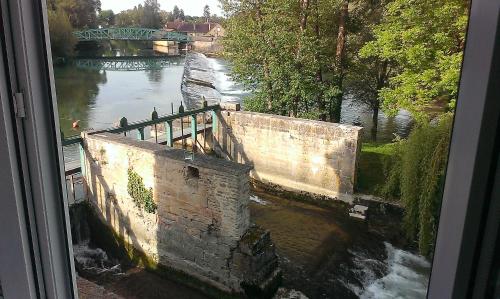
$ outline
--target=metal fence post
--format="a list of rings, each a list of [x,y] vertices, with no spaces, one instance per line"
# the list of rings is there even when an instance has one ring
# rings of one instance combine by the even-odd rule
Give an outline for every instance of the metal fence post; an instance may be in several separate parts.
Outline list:
[[[126,127],[128,125],[128,121],[126,117],[122,117],[119,122],[119,126],[122,128]],[[125,132],[124,130],[124,136],[128,135],[127,134],[126,130]]]
[[[145,140],[144,128],[141,128],[137,129],[137,139],[140,140]]]
[[[83,141],[79,143],[78,144],[79,148],[80,160],[80,164],[82,177],[85,177],[86,172],[85,165],[85,153],[83,145]]]
[[[197,143],[197,116],[198,115],[195,114],[191,115],[191,135],[193,151],[196,151]]]
[[[173,128],[172,121],[170,120],[165,123],[166,138],[167,144],[169,147],[173,147]]]

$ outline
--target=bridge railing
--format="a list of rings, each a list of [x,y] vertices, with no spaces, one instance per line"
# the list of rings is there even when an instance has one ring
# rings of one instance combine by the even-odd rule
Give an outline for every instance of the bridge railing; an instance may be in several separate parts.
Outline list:
[[[130,27],[125,28],[119,27],[113,27],[109,28],[91,29],[78,31],[74,31],[73,34],[79,41],[113,40],[162,40],[182,42],[190,42],[191,38],[185,34],[178,32],[167,31],[159,29]]]
[[[182,105],[178,108],[178,113],[162,116],[158,116],[157,112],[153,111],[151,119],[134,122],[129,124],[124,116],[120,121],[120,126],[89,132],[89,135],[97,134],[106,132],[110,133],[127,135],[130,132],[136,131],[138,140],[145,140],[145,128],[161,124],[165,124],[165,141],[158,142],[158,133],[156,130],[154,142],[172,147],[175,141],[183,140],[187,138],[191,138],[194,152],[196,150],[198,142],[197,135],[203,132],[205,142],[207,129],[217,130],[217,112],[221,109],[219,105],[207,105],[207,101],[203,101],[203,107],[193,110],[185,111]],[[72,195],[75,201],[77,196],[75,190],[77,184],[83,184],[83,178],[85,175],[85,153],[81,136],[76,135],[66,138],[62,136],[62,147],[68,147],[77,145],[79,149],[79,161],[80,166],[65,170],[66,182],[66,188],[68,192],[68,196]],[[180,120],[181,130],[180,136],[174,136],[173,123],[176,120]],[[183,133],[184,119],[190,117],[190,128],[186,128],[187,134]],[[207,128],[205,115],[211,112],[211,126]],[[203,128],[198,130],[198,115],[203,115]],[[79,189],[84,190],[84,188]]]

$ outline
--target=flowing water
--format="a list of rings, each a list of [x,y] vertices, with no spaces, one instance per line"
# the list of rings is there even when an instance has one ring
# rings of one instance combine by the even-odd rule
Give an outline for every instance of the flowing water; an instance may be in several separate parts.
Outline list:
[[[284,286],[291,290],[295,289],[312,298],[424,298],[430,265],[426,259],[404,250],[397,217],[387,216],[380,217],[385,221],[361,223],[347,217],[345,209],[322,208],[265,195],[265,194],[252,195],[252,220],[266,229],[270,230],[278,251],[284,274]],[[229,78],[230,66],[223,58],[212,58],[191,62],[182,57],[157,57],[150,51],[129,47],[125,49],[112,49],[103,54],[78,58],[65,64],[54,67],[61,130],[66,137],[77,134],[82,130],[90,128],[99,129],[110,127],[125,115],[129,122],[148,119],[155,107],[160,115],[171,113],[172,105],[175,111],[182,101],[188,108],[198,105],[200,96],[205,95],[210,101],[220,101],[241,101],[251,94]],[[83,239],[75,247],[77,265],[87,271],[121,273],[119,266],[100,249],[92,247]],[[395,134],[405,136],[411,128],[412,121],[408,114],[403,111],[391,118],[379,113],[378,141],[390,141]],[[343,103],[342,122],[362,125],[368,133],[371,128],[371,113],[367,108],[348,97]],[[186,85],[182,78],[185,73],[209,79],[216,89]],[[78,163],[79,156],[77,147],[65,148],[65,161]],[[183,69],[186,63],[193,63],[188,70]],[[71,126],[75,121],[79,121],[78,129]]]
[[[242,102],[245,97],[252,94],[246,90],[239,84],[231,79],[230,74],[230,66],[228,62],[222,58],[213,58],[209,57],[208,60],[213,71],[215,79],[215,86],[220,93],[223,101],[237,101]],[[379,112],[378,118],[377,137],[377,142],[388,142],[394,139],[396,135],[406,137],[411,129],[413,124],[410,114],[406,111],[400,111],[395,117],[387,117],[383,112]],[[355,100],[351,97],[347,96],[342,103],[341,118],[341,123],[352,124],[364,127],[364,140],[370,141],[371,137],[370,133],[373,127],[372,118],[372,113],[368,106]]]
[[[270,231],[272,240],[275,244],[283,274],[283,283],[285,288],[298,290],[310,298],[379,298],[384,299],[395,298],[414,299],[425,298],[430,268],[430,264],[424,257],[400,248],[409,246],[403,240],[400,225],[402,211],[387,209],[371,210],[373,216],[364,222],[347,216],[347,208],[341,204],[331,207],[320,207],[305,203],[293,201],[259,192],[251,196],[251,219],[260,226]]]

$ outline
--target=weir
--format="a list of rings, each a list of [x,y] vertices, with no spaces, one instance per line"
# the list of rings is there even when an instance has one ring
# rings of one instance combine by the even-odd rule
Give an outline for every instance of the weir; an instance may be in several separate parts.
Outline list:
[[[205,101],[202,108],[186,111],[182,107],[177,114],[162,116],[152,114],[152,119],[129,124],[124,117],[117,127],[84,133],[80,136],[64,139],[63,146],[79,144],[81,168],[67,171],[72,175],[80,170],[84,196],[102,223],[110,229],[122,245],[145,256],[148,260],[147,267],[169,271],[178,271],[224,292],[238,294],[271,294],[276,288],[280,279],[278,261],[269,232],[251,224],[249,209],[250,181],[265,183],[270,188],[281,189],[324,200],[340,199],[351,202],[356,178],[356,168],[360,147],[361,128],[352,126],[304,120],[272,115],[239,111],[239,105],[224,104],[208,106]],[[148,139],[143,132],[149,127],[155,133]],[[176,147],[176,143],[182,143],[182,149]]]

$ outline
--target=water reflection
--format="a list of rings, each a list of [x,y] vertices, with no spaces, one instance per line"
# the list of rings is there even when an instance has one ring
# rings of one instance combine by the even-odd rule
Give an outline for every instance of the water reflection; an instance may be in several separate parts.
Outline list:
[[[241,85],[233,81],[229,75],[230,71],[229,63],[225,60],[220,58],[208,58],[214,73],[215,81],[215,86],[222,96],[222,101],[237,101],[242,102],[244,98],[251,94],[243,89]],[[413,121],[409,113],[405,111],[401,111],[394,117],[388,117],[381,110],[379,114],[377,132],[377,142],[390,142],[397,136],[406,137],[409,133],[413,125]],[[363,141],[372,141],[371,132],[373,126],[372,119],[372,113],[370,109],[366,104],[356,101],[351,97],[347,96],[343,101],[341,119],[341,123],[352,124],[364,127]]]
[[[377,142],[389,142],[395,139],[396,136],[407,137],[414,123],[408,111],[400,110],[396,116],[392,117],[387,117],[381,110],[378,115],[378,122],[376,138]],[[371,109],[365,104],[357,101],[351,97],[347,96],[344,100],[342,104],[341,123],[352,124],[364,127],[363,134],[363,141],[373,141],[371,134],[373,126]]]
[[[90,111],[95,105],[96,98],[99,93],[99,86],[107,83],[107,74],[98,70],[86,69],[77,69],[71,65],[58,66],[54,68],[54,73],[56,84],[56,89],[58,106],[60,121],[60,126],[65,136],[76,135],[79,131],[72,128],[73,122],[80,120],[79,124],[80,128],[86,128],[93,124],[89,124],[90,115]]]
[[[147,118],[155,107],[160,114],[170,113],[172,102],[176,108],[182,101],[180,87],[183,71],[183,58],[174,58],[166,57],[160,58],[142,57],[127,60],[118,60],[97,58],[93,59],[78,59],[65,65],[54,67],[55,78],[61,129],[66,136],[74,135],[87,128],[100,129],[110,127],[119,119],[125,116],[131,122]],[[79,128],[72,128],[72,123],[79,120]],[[153,63],[157,67],[151,68]]]

